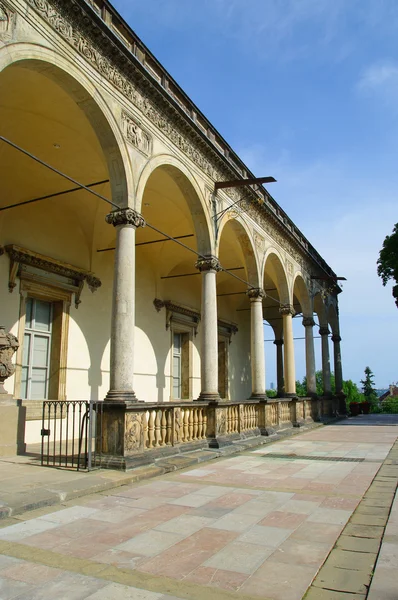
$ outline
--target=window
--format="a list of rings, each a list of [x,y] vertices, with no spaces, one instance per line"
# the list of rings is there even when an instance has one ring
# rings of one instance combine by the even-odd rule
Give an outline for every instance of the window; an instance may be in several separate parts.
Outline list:
[[[22,359],[21,390],[22,399],[31,399],[38,400],[48,398],[48,393],[50,373],[51,340],[52,332],[52,303],[32,298],[27,298],[26,303],[26,315]]]
[[[182,369],[181,359],[182,341],[182,334],[176,332],[173,336],[173,398],[177,399],[181,399]]]
[[[183,399],[189,399],[190,395],[189,384],[189,333],[173,332],[173,351],[172,374],[172,397],[174,400]]]

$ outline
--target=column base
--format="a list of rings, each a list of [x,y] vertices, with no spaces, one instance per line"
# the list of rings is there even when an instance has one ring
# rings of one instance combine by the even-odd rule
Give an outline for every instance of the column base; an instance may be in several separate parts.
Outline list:
[[[139,402],[136,396],[134,391],[113,390],[109,390],[104,400],[108,402],[129,403],[133,402],[135,403]]]
[[[282,400],[286,398],[296,398],[298,397],[296,391],[295,393],[283,392],[283,393],[280,397],[278,394],[278,398]]]
[[[267,400],[267,396],[265,392],[263,393],[252,393],[248,400],[259,401],[263,401]]]
[[[220,393],[213,393],[201,392],[198,398],[198,401],[213,402],[217,403],[221,401],[222,400],[219,394]]]

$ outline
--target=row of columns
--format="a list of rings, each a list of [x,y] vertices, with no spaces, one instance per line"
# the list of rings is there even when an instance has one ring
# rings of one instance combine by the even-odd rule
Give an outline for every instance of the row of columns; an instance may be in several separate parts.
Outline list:
[[[106,399],[117,402],[137,402],[134,387],[135,273],[135,234],[137,227],[145,227],[145,219],[131,208],[123,208],[112,211],[105,220],[116,228],[116,241],[111,332],[110,387]],[[201,388],[200,399],[208,401],[218,401],[218,342],[216,274],[222,269],[218,260],[215,256],[206,256],[198,259],[195,265],[202,275],[201,326]],[[251,307],[251,346],[252,398],[265,398],[265,362],[262,303],[265,293],[261,288],[250,288],[247,293]],[[292,396],[296,393],[293,329],[292,318],[295,313],[291,305],[281,305],[280,310],[283,321],[283,340],[276,340],[277,356],[277,384],[280,392],[284,385],[284,395]],[[316,390],[313,333],[314,319],[305,316],[303,323],[306,333],[306,357],[308,393],[315,394]],[[330,364],[327,327],[320,327],[322,339],[322,363],[324,390],[326,394],[331,392],[330,379]],[[336,393],[342,390],[342,380],[340,346],[340,336],[333,335],[335,365]]]

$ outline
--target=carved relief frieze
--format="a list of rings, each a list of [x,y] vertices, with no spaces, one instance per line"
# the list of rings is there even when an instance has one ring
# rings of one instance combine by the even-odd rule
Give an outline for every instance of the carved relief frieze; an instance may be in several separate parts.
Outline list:
[[[123,132],[127,140],[146,156],[150,156],[152,153],[152,138],[132,116],[123,111],[122,114],[122,126]]]
[[[0,394],[7,394],[3,386],[4,381],[9,377],[15,373],[15,366],[12,362],[12,358],[19,346],[18,340],[12,333],[6,333],[4,326],[0,326]]]
[[[2,0],[0,0],[0,38],[5,39],[10,37],[15,24],[15,18],[16,16],[14,11],[12,11],[10,7]]]
[[[265,252],[265,240],[263,236],[259,233],[256,231],[253,232],[253,237],[255,245],[258,251],[261,253]]]

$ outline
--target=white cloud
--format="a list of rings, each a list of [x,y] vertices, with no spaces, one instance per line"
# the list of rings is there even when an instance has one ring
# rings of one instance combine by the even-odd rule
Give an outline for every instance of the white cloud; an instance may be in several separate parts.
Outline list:
[[[356,86],[360,92],[369,96],[378,98],[380,103],[393,109],[394,112],[398,112],[397,106],[398,98],[398,63],[390,60],[387,60],[370,65],[364,69]]]

